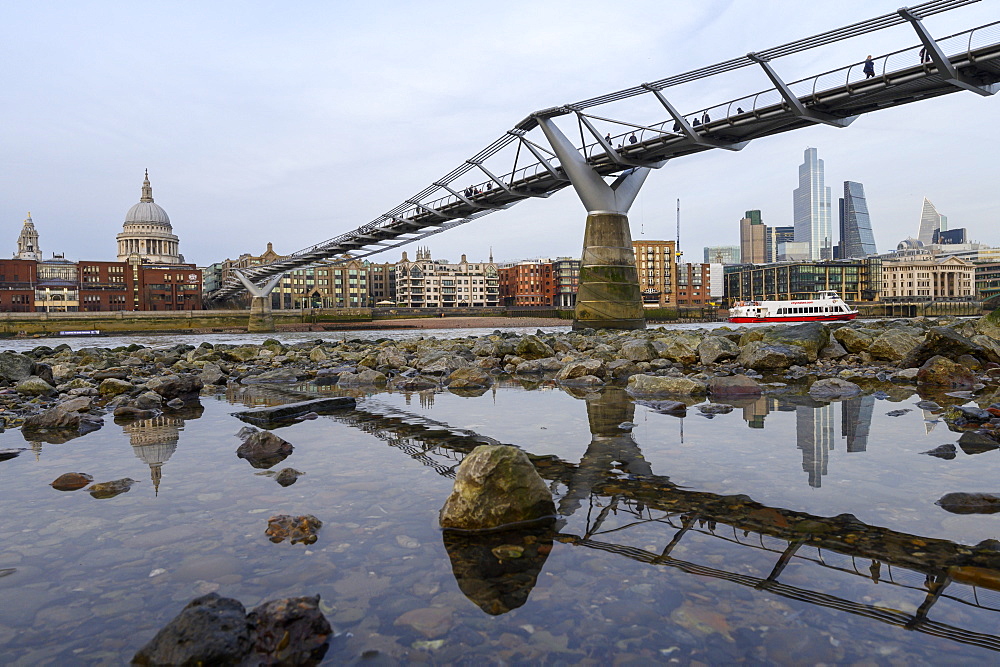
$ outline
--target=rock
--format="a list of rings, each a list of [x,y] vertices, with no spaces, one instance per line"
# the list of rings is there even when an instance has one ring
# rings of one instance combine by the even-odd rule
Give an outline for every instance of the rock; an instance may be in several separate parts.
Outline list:
[[[737,375],[733,376],[714,377],[708,380],[708,392],[713,396],[753,396],[762,394],[762,387],[754,380],[744,375]]]
[[[254,664],[281,665],[319,665],[328,649],[334,631],[320,609],[320,596],[287,598],[263,603],[250,612],[246,619],[252,628],[252,649],[255,654]]]
[[[628,340],[622,344],[619,357],[635,362],[649,361],[660,357],[659,353],[650,341],[644,339]]]
[[[699,344],[703,341],[698,337],[685,334],[676,333],[668,337],[659,338],[652,342],[660,359],[665,359],[688,366],[699,362]]]
[[[972,493],[956,492],[944,495],[935,503],[947,511],[956,514],[989,514],[1000,512],[1000,495],[985,493]]]
[[[917,381],[918,369],[912,368],[908,368],[895,372],[890,376],[890,380],[895,383],[900,384],[914,383]]]
[[[604,377],[606,370],[605,364],[602,360],[596,359],[584,359],[570,361],[564,365],[554,378],[558,382],[568,382],[586,376]]]
[[[111,498],[129,491],[132,485],[138,482],[130,478],[122,478],[124,479],[115,480],[108,482],[93,484],[88,490],[91,496],[98,499],[104,499]]]
[[[706,365],[715,363],[719,361],[734,359],[739,355],[739,349],[737,345],[727,338],[719,336],[706,336],[697,347],[697,353],[701,363]]]
[[[819,357],[821,359],[840,359],[848,354],[847,350],[838,342],[836,340],[832,340],[829,344],[820,350]]]
[[[820,350],[828,344],[830,338],[829,331],[825,325],[819,322],[810,322],[803,324],[785,327],[768,331],[764,334],[762,341],[766,343],[797,347],[803,350],[808,361],[813,362],[817,360]]]
[[[102,380],[98,388],[98,393],[103,396],[115,396],[129,392],[134,388],[133,384],[127,380],[110,377]]]
[[[358,373],[353,373],[345,372],[340,375],[337,382],[338,386],[352,387],[353,386],[375,386],[384,385],[387,380],[385,374],[371,369],[365,369]]]
[[[524,361],[517,365],[516,374],[539,374],[558,371],[562,369],[562,363],[554,357],[544,358]]]
[[[965,431],[960,437],[958,443],[965,454],[972,455],[1000,449],[1000,444],[989,432],[981,431]]]
[[[862,392],[861,388],[856,384],[852,382],[838,378],[819,379],[811,385],[808,392],[811,397],[818,400],[826,400],[856,396]]]
[[[258,431],[249,435],[237,450],[237,457],[246,459],[254,468],[270,468],[283,460],[293,452],[293,445],[269,431]]]
[[[855,354],[868,349],[873,341],[873,337],[867,333],[858,330],[852,327],[845,327],[837,328],[833,333],[833,337],[847,352]]]
[[[0,461],[10,460],[17,457],[23,451],[25,451],[25,448],[5,448],[0,450]]]
[[[431,389],[435,389],[439,387],[439,381],[421,376],[411,377],[400,376],[393,381],[392,385],[395,389],[403,391],[422,391]]]
[[[807,353],[803,347],[792,345],[766,343],[762,341],[752,341],[742,348],[736,362],[743,367],[759,371],[771,371],[784,369],[797,364],[804,364],[808,362]]]
[[[135,654],[131,663],[138,665],[238,665],[250,653],[252,645],[251,626],[247,619],[245,609],[239,601],[221,597],[216,593],[211,593],[192,601],[173,619],[157,633],[155,637]]]
[[[902,416],[910,412],[910,409],[899,409],[895,410],[887,411],[886,416],[893,417],[897,417]]]
[[[30,376],[17,384],[15,389],[20,394],[31,396],[39,396],[51,394],[55,391],[54,387],[44,380],[35,376]]]
[[[303,475],[304,473],[291,468],[283,468],[274,475],[274,478],[277,483],[283,487],[286,487],[294,484],[298,477]]]
[[[180,399],[186,403],[197,403],[199,394],[203,386],[201,378],[196,375],[183,375],[175,374],[173,375],[159,376],[152,378],[146,382],[147,389],[153,391],[166,400]]]
[[[250,345],[251,346],[244,346],[223,350],[222,355],[227,361],[242,362],[249,361],[257,357],[260,351],[258,347]]]
[[[935,356],[941,356],[953,360],[962,355],[969,354],[979,354],[983,351],[970,340],[949,327],[931,327],[927,332],[923,342],[908,353],[903,361],[903,365],[907,367],[919,367],[926,361]]]
[[[241,383],[246,385],[261,384],[289,384],[298,382],[299,378],[297,373],[292,368],[279,368],[276,369],[245,377],[240,380]]]
[[[64,402],[42,413],[25,418],[22,427],[22,435],[27,440],[55,443],[64,442],[101,428],[104,419],[83,412],[91,407],[91,399],[87,397],[77,397]]]
[[[0,352],[0,379],[4,380],[12,384],[16,384],[26,379],[32,375],[32,370],[34,362],[32,358],[26,355],[14,352],[8,351],[6,352]]]
[[[920,340],[905,332],[889,329],[872,341],[866,351],[875,359],[890,361],[899,361],[903,359],[914,349],[920,345]]]
[[[376,361],[377,366],[393,369],[403,368],[408,365],[406,357],[401,351],[394,347],[386,347],[377,354]]]
[[[630,376],[627,386],[627,391],[631,396],[649,397],[673,395],[703,395],[707,393],[707,385],[703,382],[684,377],[656,376],[641,374]]]
[[[268,518],[268,526],[265,532],[271,542],[279,543],[287,539],[292,544],[300,543],[307,544],[314,544],[318,538],[317,531],[324,525],[318,518],[312,515],[293,516],[287,515],[277,515]]]
[[[131,421],[149,419],[155,417],[157,413],[152,410],[146,410],[127,405],[123,405],[115,408],[112,415],[119,420],[127,420]]]
[[[930,358],[918,369],[917,384],[931,385],[953,389],[972,389],[976,383],[976,377],[970,370],[959,364],[939,355]]]
[[[140,409],[147,410],[155,410],[160,408],[163,403],[163,399],[158,393],[151,391],[145,391],[138,395],[133,401],[134,406]]]
[[[473,388],[490,387],[493,383],[493,379],[484,369],[473,366],[467,366],[455,370],[449,375],[447,383],[448,387],[461,388]]]
[[[515,348],[515,354],[527,360],[539,359],[553,356],[554,352],[550,346],[535,335],[526,335],[520,339]]]
[[[956,448],[954,444],[943,444],[935,448],[921,453],[943,459],[950,460],[956,458]]]
[[[441,527],[468,530],[487,530],[514,523],[531,521],[555,515],[555,506],[548,488],[522,450],[515,447],[503,445],[480,445],[465,457],[458,469],[452,492],[441,509],[439,519]]]
[[[333,414],[341,411],[356,409],[356,400],[351,397],[329,397],[292,403],[276,406],[262,407],[231,413],[244,422],[266,427],[271,427],[292,422],[306,414],[312,412],[318,414]]]
[[[624,359],[617,359],[606,363],[606,372],[605,376],[610,377],[616,380],[623,380],[639,372],[638,366],[634,362]]]
[[[199,376],[204,386],[210,386],[226,384],[228,379],[227,374],[222,371],[221,367],[213,363],[207,363],[203,366]]]
[[[93,476],[85,473],[74,472],[61,475],[49,484],[55,489],[61,491],[71,491],[78,490],[85,487],[93,481]]]

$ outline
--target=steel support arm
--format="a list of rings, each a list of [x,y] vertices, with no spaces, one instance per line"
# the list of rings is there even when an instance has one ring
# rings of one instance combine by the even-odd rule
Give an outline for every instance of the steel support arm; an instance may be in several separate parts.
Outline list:
[[[599,144],[611,160],[617,164],[623,166],[638,167],[649,166],[649,163],[632,159],[621,155],[596,129],[590,121],[588,117],[578,111],[576,111],[578,118],[587,128],[590,133],[595,137]]]
[[[252,297],[265,297],[269,295],[281,280],[283,273],[278,274],[262,286],[258,286],[252,282],[240,271],[234,270],[233,272],[248,291]]]
[[[985,96],[990,96],[997,92],[998,86],[994,85],[984,86],[959,73],[923,24],[920,18],[913,14],[911,10],[905,7],[898,10],[898,14],[912,25],[922,43],[927,54],[931,59],[939,73],[944,76],[945,81],[957,87]]]
[[[795,115],[811,122],[821,123],[837,127],[845,127],[852,123],[858,116],[853,116],[841,118],[808,108],[798,99],[770,65],[767,59],[754,53],[748,53],[747,57],[760,65],[790,109]]]
[[[649,172],[650,167],[638,167],[622,173],[610,186],[602,178],[586,161],[576,148],[559,129],[550,118],[538,116],[536,119],[558,158],[564,171],[589,214],[609,213],[626,215]]]
[[[689,141],[698,145],[720,148],[737,152],[747,145],[750,141],[734,142],[728,142],[704,136],[695,131],[687,120],[666,98],[661,91],[649,84],[642,84],[643,88],[649,90],[666,110]]]

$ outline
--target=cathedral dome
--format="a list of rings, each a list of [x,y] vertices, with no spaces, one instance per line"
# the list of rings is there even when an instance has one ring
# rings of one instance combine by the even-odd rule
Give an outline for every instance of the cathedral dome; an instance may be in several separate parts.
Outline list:
[[[158,264],[173,264],[184,263],[178,249],[179,243],[178,237],[172,233],[172,228],[169,217],[164,209],[153,201],[152,190],[147,171],[142,185],[140,201],[128,210],[123,226],[123,231],[117,235],[119,261],[128,261],[130,256],[138,256],[142,262]]]
[[[154,202],[150,201],[141,201],[131,207],[126,214],[125,220],[125,224],[134,224],[138,223],[155,224],[161,224],[170,227],[170,220],[165,210]]]

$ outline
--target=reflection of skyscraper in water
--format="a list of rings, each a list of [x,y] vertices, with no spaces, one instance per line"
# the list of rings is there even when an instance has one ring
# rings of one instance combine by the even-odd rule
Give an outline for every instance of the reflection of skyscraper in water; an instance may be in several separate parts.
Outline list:
[[[161,416],[136,422],[122,426],[123,430],[130,438],[130,442],[137,457],[149,466],[154,489],[157,494],[162,474],[162,465],[169,459],[176,449],[179,438],[179,433],[184,423],[183,419]]]
[[[773,398],[765,396],[759,396],[750,404],[743,407],[742,417],[748,424],[748,428],[760,429],[764,429],[764,419],[771,411],[775,409],[777,401]]]
[[[841,404],[841,437],[847,439],[847,452],[862,452],[866,450],[875,399],[872,395],[865,395],[844,400]]]
[[[802,451],[803,469],[808,475],[809,485],[815,488],[821,487],[822,477],[827,474],[829,455],[834,446],[833,405],[828,404],[821,407],[796,406],[796,426],[797,446]]]

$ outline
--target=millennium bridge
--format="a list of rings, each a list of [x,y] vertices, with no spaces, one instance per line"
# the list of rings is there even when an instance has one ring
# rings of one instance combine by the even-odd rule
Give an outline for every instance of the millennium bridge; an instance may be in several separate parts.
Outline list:
[[[435,235],[532,198],[545,198],[571,185],[587,211],[579,289],[573,327],[638,328],[645,326],[627,214],[648,174],[673,159],[713,149],[739,151],[752,140],[819,124],[845,128],[861,115],[961,91],[991,96],[1000,88],[1000,20],[944,37],[933,37],[923,19],[980,0],[932,0],[916,6],[683,73],[576,102],[533,111],[503,135],[421,191],[361,227],[298,251],[278,262],[237,270],[209,299],[220,303],[248,290],[251,297],[251,329],[268,330],[271,292],[285,272],[373,255]],[[873,67],[855,63],[792,82],[781,78],[781,58],[905,23],[913,27],[918,42],[873,59]],[[749,67],[759,68],[772,87],[703,108],[681,111],[670,101],[677,86]],[[565,117],[577,125],[572,140],[555,122]],[[662,110],[652,122],[643,117],[649,107]]]

